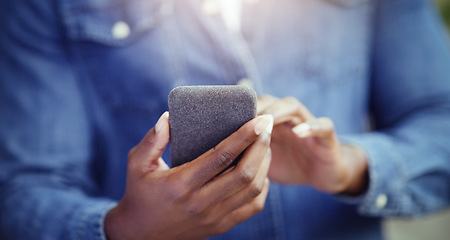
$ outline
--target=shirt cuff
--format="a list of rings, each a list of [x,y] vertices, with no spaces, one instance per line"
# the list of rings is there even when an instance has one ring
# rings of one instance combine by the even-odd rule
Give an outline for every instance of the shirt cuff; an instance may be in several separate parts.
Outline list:
[[[372,133],[359,135],[341,137],[341,142],[357,146],[361,148],[365,151],[367,157],[369,168],[369,183],[367,191],[359,196],[350,196],[340,195],[336,197],[346,203],[359,205],[358,210],[361,214],[372,216],[380,216],[384,217],[391,216],[401,216],[406,212],[413,213],[414,207],[411,203],[411,198],[404,188],[406,178],[402,175],[404,172],[399,161],[401,154],[397,151],[395,142],[390,138],[382,133]]]
[[[107,213],[118,204],[112,201],[106,200],[101,200],[89,205],[82,211],[80,219],[78,223],[77,231],[78,239],[95,240],[107,240],[107,238],[104,229],[104,221]]]

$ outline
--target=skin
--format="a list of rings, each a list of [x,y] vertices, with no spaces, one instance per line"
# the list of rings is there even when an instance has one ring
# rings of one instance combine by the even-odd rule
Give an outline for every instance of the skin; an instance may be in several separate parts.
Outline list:
[[[126,192],[116,207],[107,214],[104,227],[108,239],[203,239],[213,235],[224,233],[239,223],[249,218],[263,209],[269,187],[269,182],[267,176],[271,160],[270,143],[273,120],[271,116],[260,116],[249,122],[217,146],[196,159],[184,165],[170,169],[164,162],[161,156],[169,140],[169,132],[168,113],[164,113],[161,117],[155,127],[150,130],[140,143],[129,152],[127,175]],[[237,165],[225,171],[241,153],[244,153]]]
[[[249,122],[217,146],[191,162],[171,169],[165,164],[161,156],[169,140],[168,113],[163,114],[157,123],[137,146],[129,152],[126,193],[115,208],[108,213],[105,219],[105,231],[109,239],[202,239],[226,232],[236,225],[262,210],[268,193],[269,185],[268,177],[272,180],[287,184],[307,184],[327,193],[356,195],[366,191],[368,180],[368,164],[364,151],[356,146],[341,144],[337,138],[333,123],[329,118],[315,118],[302,103],[293,98],[280,99],[270,96],[263,96],[258,99],[258,114],[265,114]],[[236,166],[227,169],[242,152],[242,157]]]
[[[329,118],[315,118],[304,105],[294,98],[289,97],[281,99],[266,95],[258,98],[258,114],[271,114],[274,118],[274,126],[271,144],[272,160],[269,172],[269,178],[274,181],[289,184],[307,184],[327,193],[357,195],[362,193],[367,189],[368,181],[368,164],[366,156],[363,150],[355,146],[341,144],[337,138],[333,123]]]

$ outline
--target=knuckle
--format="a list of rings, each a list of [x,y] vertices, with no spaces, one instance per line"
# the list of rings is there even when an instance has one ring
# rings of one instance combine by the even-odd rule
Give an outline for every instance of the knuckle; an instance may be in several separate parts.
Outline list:
[[[157,152],[163,152],[165,150],[166,146],[164,145],[155,145],[154,148]]]
[[[258,98],[260,101],[268,101],[266,102],[275,101],[276,99],[276,98],[270,95],[266,95],[268,94],[264,95],[263,95]]]
[[[255,171],[253,171],[248,169],[244,169],[240,171],[238,171],[238,178],[237,178],[239,182],[243,185],[248,185],[252,183],[254,179],[256,174]]]
[[[258,213],[262,211],[263,210],[265,205],[265,201],[261,201],[263,200],[259,201],[255,201],[254,205],[253,206],[254,213]]]
[[[209,215],[205,215],[202,222],[203,226],[204,226],[208,228],[214,228],[219,224],[221,219],[216,218],[210,214]]]
[[[294,104],[299,105],[300,103],[296,98],[289,96],[291,97],[287,97],[283,99],[284,102],[288,104]]]
[[[324,117],[320,119],[327,128],[334,129],[334,125],[333,121],[329,118],[328,117]]]
[[[250,184],[249,189],[249,193],[250,197],[254,198],[258,196],[262,193],[263,189],[263,185],[255,183],[251,183],[253,184]]]
[[[212,166],[216,169],[220,169],[224,168],[228,166],[234,161],[235,157],[235,155],[228,151],[215,150],[216,153],[214,158],[213,161],[214,166]]]
[[[205,217],[207,216],[205,207],[197,202],[191,202],[186,208],[186,212],[190,218],[198,219],[202,219],[204,224],[205,225],[207,225],[209,223],[209,219]]]
[[[259,97],[257,97],[261,100],[269,99],[272,97],[269,95],[266,94],[262,95]]]
[[[236,225],[238,223],[236,223],[229,218],[224,219],[226,220],[221,221],[216,225],[212,228],[212,231],[214,235],[220,235],[225,233],[229,231],[232,227]]]
[[[295,108],[300,111],[304,113],[309,113],[309,112],[304,104],[294,97],[287,97],[283,99],[283,102],[287,105]]]
[[[136,153],[137,146],[134,146],[128,153],[128,160],[131,160],[133,158],[135,151]]]

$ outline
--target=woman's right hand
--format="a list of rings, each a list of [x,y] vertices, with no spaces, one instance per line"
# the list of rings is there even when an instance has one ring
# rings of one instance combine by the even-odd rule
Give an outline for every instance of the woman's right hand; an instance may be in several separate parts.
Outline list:
[[[141,142],[129,152],[126,189],[125,194],[116,207],[109,212],[105,219],[105,231],[108,239],[201,239],[226,232],[239,223],[249,218],[263,209],[268,192],[269,186],[267,175],[271,159],[269,150],[273,120],[271,116],[260,116],[247,123],[237,131],[214,148],[189,163],[170,169],[162,160],[161,156],[169,140],[169,132],[168,113],[164,113],[161,117],[155,127],[150,130]],[[225,171],[233,162],[243,151],[243,155],[237,165]]]

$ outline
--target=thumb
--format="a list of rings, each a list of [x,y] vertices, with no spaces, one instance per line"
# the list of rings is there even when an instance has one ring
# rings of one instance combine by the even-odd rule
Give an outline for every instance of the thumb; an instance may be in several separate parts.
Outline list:
[[[144,175],[149,172],[157,170],[169,169],[169,168],[162,159],[161,157],[169,141],[170,136],[169,131],[168,112],[165,112],[159,119],[154,128],[150,129],[138,145],[131,150],[129,154],[128,164],[130,169],[138,172],[140,176]]]

